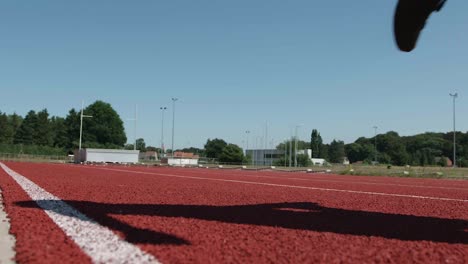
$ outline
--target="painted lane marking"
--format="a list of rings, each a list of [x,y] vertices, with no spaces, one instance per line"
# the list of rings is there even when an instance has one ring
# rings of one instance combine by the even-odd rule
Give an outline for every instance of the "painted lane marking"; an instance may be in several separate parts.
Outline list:
[[[220,174],[219,172],[211,170],[205,169],[203,172],[212,176],[217,176],[244,177],[249,177],[268,178],[282,180],[292,180],[318,182],[343,183],[341,184],[372,185],[392,186],[403,187],[411,187],[425,189],[425,188],[430,189],[456,190],[468,191],[468,187],[456,187],[444,186],[424,185],[408,184],[390,183],[375,181],[354,181],[351,179],[336,178],[336,179],[329,177],[326,178],[311,174],[309,178],[301,178],[293,177],[281,176],[270,174],[266,174],[262,175],[256,174],[250,172],[245,174],[225,173]],[[177,172],[185,172],[181,169],[178,169]],[[133,172],[131,169],[127,171]]]
[[[452,187],[437,186],[423,185],[415,185],[405,184],[391,183],[371,182],[373,181],[367,182],[361,182],[363,181],[357,182],[357,181],[337,179],[321,178],[313,177],[315,178],[306,178],[288,177],[269,175],[262,175],[248,174],[247,177],[272,178],[270,179],[287,180],[309,181],[324,182],[339,183],[346,184],[378,185],[387,186],[410,187],[420,188],[437,189],[457,190],[461,190],[468,191],[468,188]],[[243,176],[242,174],[224,173],[223,174],[215,173],[210,173],[210,175],[230,176],[234,177],[238,177]]]
[[[461,199],[438,197],[423,196],[413,195],[398,194],[388,193],[372,192],[364,191],[360,191],[340,189],[327,188],[313,187],[292,185],[278,184],[259,182],[246,181],[236,180],[220,179],[208,178],[196,176],[188,176],[169,174],[147,172],[135,171],[124,170],[118,169],[102,168],[94,167],[82,167],[85,168],[113,171],[131,173],[142,174],[155,175],[167,177],[171,177],[192,179],[205,180],[227,182],[267,186],[278,187],[292,188],[313,190],[326,191],[337,192],[350,193],[370,195],[387,196],[408,198],[423,199],[433,200],[448,201],[464,202],[468,202],[468,199]]]
[[[40,187],[25,177],[12,170],[0,161],[0,165],[6,173],[10,175],[21,187],[45,212],[64,232],[69,237],[91,258],[94,263],[159,263],[155,257],[141,250],[136,246],[129,243],[121,239],[109,229],[100,225],[96,222],[55,196]]]

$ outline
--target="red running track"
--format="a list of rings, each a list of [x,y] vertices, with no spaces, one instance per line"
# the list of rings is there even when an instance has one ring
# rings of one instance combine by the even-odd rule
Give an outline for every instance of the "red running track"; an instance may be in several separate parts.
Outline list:
[[[334,263],[339,262],[374,263],[378,262],[399,263],[468,263],[468,181],[327,175],[319,174],[264,172],[207,169],[111,167],[16,163],[4,163],[9,167],[74,207],[100,224],[111,229],[122,238],[154,256],[162,263],[206,262],[211,263],[229,262],[282,263]],[[2,188],[7,212],[11,218],[11,231],[17,238],[17,259],[18,263],[43,262],[91,262],[90,258],[52,222],[11,177],[0,169],[0,188]]]

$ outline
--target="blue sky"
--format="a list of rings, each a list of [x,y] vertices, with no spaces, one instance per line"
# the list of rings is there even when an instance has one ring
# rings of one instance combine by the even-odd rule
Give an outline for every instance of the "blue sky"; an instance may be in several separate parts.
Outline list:
[[[443,10],[431,17],[415,51],[409,54],[398,52],[392,37],[392,18],[396,1],[363,0],[359,1],[330,0],[326,1],[281,1],[277,0],[195,1],[44,1],[0,1],[0,110],[9,113],[14,111],[23,115],[30,109],[38,110],[47,108],[52,115],[65,116],[72,107],[79,108],[83,99],[87,104],[99,99],[111,103],[123,119],[132,118],[135,104],[139,107],[138,137],[143,137],[148,145],[159,145],[161,134],[161,106],[169,107],[165,120],[165,144],[169,146],[171,138],[171,97],[177,97],[175,147],[203,146],[207,139],[216,137],[244,146],[248,129],[250,146],[260,145],[267,122],[269,142],[276,144],[289,136],[298,123],[300,138],[308,140],[312,128],[319,129],[326,143],[336,138],[350,143],[361,136],[372,136],[376,124],[380,133],[392,130],[408,135],[429,131],[449,131],[452,127],[451,99],[448,94],[457,91],[457,130],[467,131],[468,95],[468,1],[449,0]],[[126,129],[130,142],[133,137],[133,124],[126,120]]]

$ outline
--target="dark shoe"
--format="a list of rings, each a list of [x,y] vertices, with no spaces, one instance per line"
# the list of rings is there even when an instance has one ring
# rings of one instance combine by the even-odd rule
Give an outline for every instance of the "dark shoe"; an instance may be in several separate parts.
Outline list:
[[[396,42],[400,50],[408,52],[412,51],[415,47],[421,31],[424,28],[426,21],[432,12],[440,10],[447,0],[399,0],[395,11],[394,22],[394,33]]]

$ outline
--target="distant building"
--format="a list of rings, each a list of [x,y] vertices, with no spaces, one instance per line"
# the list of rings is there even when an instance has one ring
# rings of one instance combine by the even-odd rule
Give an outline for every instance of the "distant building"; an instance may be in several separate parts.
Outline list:
[[[145,152],[140,152],[139,155],[139,160],[146,161],[153,161],[158,160],[158,153],[155,151],[147,151]]]
[[[271,149],[250,149],[246,150],[246,155],[250,156],[252,159],[252,163],[253,165],[266,166],[270,166],[274,164],[276,160],[277,161],[284,157],[284,153],[285,154],[283,150]]]
[[[322,166],[326,164],[326,160],[324,159],[315,158],[311,158],[312,164],[316,166]]]
[[[199,156],[192,153],[182,152],[174,152],[174,155],[171,157],[166,157],[161,159],[161,164],[165,164],[173,166],[194,166],[198,165]]]

